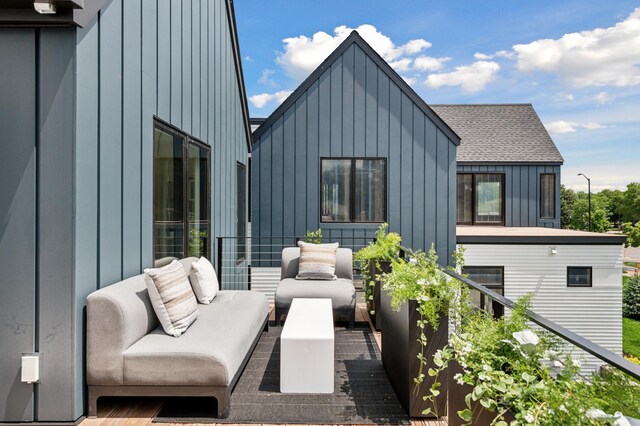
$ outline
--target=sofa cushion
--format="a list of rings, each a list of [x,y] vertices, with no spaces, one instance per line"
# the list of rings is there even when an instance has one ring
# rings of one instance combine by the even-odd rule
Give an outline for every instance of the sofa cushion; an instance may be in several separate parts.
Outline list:
[[[198,318],[198,309],[197,302],[184,268],[180,262],[174,260],[168,265],[161,268],[155,268],[145,269],[145,278],[151,303],[165,332],[175,337],[179,336]]]
[[[263,294],[251,291],[219,291],[215,299],[208,305],[200,305],[200,317],[180,338],[173,338],[167,335],[159,327],[143,337],[124,352],[124,384],[142,386],[228,386],[242,363],[256,337],[261,333],[268,310],[268,301]]]
[[[308,280],[335,280],[336,254],[339,245],[338,243],[326,244],[315,244],[299,241],[298,245],[300,249],[300,256],[298,273],[295,279]]]
[[[201,257],[198,261],[192,263],[189,275],[189,279],[194,292],[199,302],[203,304],[208,304],[215,298],[219,285],[215,271],[211,263],[205,257]]]
[[[288,308],[294,298],[330,298],[332,301],[332,306],[334,310],[345,310],[355,308],[355,301],[356,293],[352,281],[339,278],[332,281],[297,280],[291,278],[287,278],[280,281],[276,289],[275,298],[276,306],[280,308]]]

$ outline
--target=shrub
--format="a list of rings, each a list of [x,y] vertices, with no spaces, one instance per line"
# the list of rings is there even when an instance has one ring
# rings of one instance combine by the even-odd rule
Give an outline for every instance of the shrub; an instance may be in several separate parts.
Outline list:
[[[623,286],[623,317],[640,320],[640,275],[633,275]]]
[[[626,247],[636,247],[640,246],[640,221],[634,224],[627,222],[622,225],[623,233],[627,236]]]
[[[305,238],[305,242],[310,243],[317,244],[321,244],[322,242],[322,230],[320,229],[315,230],[317,231],[306,231]]]

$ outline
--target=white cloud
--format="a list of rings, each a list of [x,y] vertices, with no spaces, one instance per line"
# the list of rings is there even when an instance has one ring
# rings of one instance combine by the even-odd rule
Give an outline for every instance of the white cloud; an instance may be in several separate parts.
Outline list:
[[[556,134],[573,133],[577,131],[578,123],[561,120],[556,121],[545,124],[546,129],[552,134]]]
[[[602,162],[594,164],[587,164],[563,166],[562,173],[562,184],[576,191],[588,191],[587,182],[582,176],[578,176],[578,173],[585,173],[591,180],[591,192],[598,192],[604,189],[626,189],[627,184],[638,179],[638,170],[636,162],[625,158],[616,163],[606,162]]]
[[[494,80],[500,68],[498,63],[490,61],[477,61],[469,65],[456,67],[454,71],[446,73],[431,74],[425,81],[426,86],[433,88],[439,88],[443,86],[460,86],[463,91],[471,93],[483,90],[490,82]]]
[[[558,39],[542,39],[526,44],[514,45],[513,49],[517,55],[517,65],[519,70],[524,72],[537,71],[556,73],[571,81],[574,86],[578,87],[611,85],[619,87],[640,85],[640,8],[637,8],[624,20],[611,27],[566,34]]]
[[[311,38],[304,35],[284,39],[284,51],[277,55],[276,62],[284,69],[287,74],[297,81],[301,81],[313,71],[353,30],[353,29],[343,25],[335,28],[333,36],[323,31],[316,32]],[[379,31],[372,25],[364,24],[355,29],[385,60],[391,63],[400,61],[408,56],[414,55],[431,46],[429,42],[423,39],[411,40],[403,45],[396,45],[390,38]],[[404,62],[399,62],[400,66],[403,66]]]
[[[568,94],[564,96],[565,99],[569,101],[573,101],[574,99],[574,95],[572,94]]]
[[[602,91],[595,95],[594,98],[598,104],[598,105],[602,105],[607,103],[611,101],[612,97],[606,92]]]
[[[478,60],[489,60],[493,58],[495,56],[493,55],[489,55],[478,52],[477,51],[474,55],[474,58]]]
[[[408,58],[403,58],[396,61],[389,62],[389,65],[397,72],[404,72],[408,71],[412,62],[412,60]]]
[[[269,85],[273,87],[277,86],[276,82],[272,79],[272,77],[275,73],[275,71],[271,69],[264,69],[259,79],[258,78],[258,83],[264,85]]]
[[[401,76],[405,82],[411,86],[416,83],[416,78],[414,77],[410,77],[402,75]]]
[[[599,123],[594,122],[590,122],[583,124],[578,123],[570,121],[559,120],[551,122],[545,124],[546,129],[552,134],[559,134],[574,133],[580,128],[588,130],[596,130],[608,127]]]
[[[273,93],[264,93],[256,95],[249,97],[249,101],[257,108],[262,108],[276,100],[278,105],[282,103],[293,91],[284,90]]]
[[[441,57],[439,58],[427,56],[420,56],[415,58],[414,63],[414,69],[421,71],[435,71],[439,70],[443,67],[445,62],[449,61],[452,58],[448,57]]]
[[[249,62],[253,61],[252,60],[252,59],[248,54],[244,59]]]

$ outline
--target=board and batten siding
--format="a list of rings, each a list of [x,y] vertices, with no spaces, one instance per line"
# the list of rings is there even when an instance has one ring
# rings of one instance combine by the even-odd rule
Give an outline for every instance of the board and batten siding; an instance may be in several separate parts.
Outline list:
[[[457,173],[503,173],[505,177],[504,200],[505,226],[512,227],[539,227],[560,228],[560,199],[561,165],[519,164],[492,164],[476,165],[463,163],[457,165]],[[540,174],[551,173],[555,174],[555,219],[540,219]]]
[[[449,262],[449,255],[455,248],[455,164],[456,146],[390,77],[356,44],[352,44],[312,82],[290,107],[277,116],[271,125],[254,142],[252,152],[252,236],[304,236],[306,231],[321,228],[325,241],[339,241],[345,246],[361,247],[371,240],[379,224],[340,224],[320,223],[320,158],[343,157],[381,157],[387,159],[387,220],[391,230],[401,233],[404,246],[426,250],[434,243],[443,262]]]
[[[623,245],[557,245],[557,255],[548,254],[550,245],[474,244],[466,244],[465,249],[465,266],[504,266],[504,296],[514,301],[529,293],[533,293],[532,310],[568,329],[618,354],[622,354],[622,273]],[[567,266],[592,266],[593,287],[567,287]],[[600,362],[591,356],[579,351],[587,362],[587,366],[594,366]]]
[[[0,421],[74,421],[84,414],[84,312],[87,294],[152,267],[153,245],[153,123],[154,115],[211,146],[211,223],[212,227],[211,252],[215,259],[215,237],[236,234],[236,162],[249,163],[241,89],[237,78],[227,1],[187,0],[174,1],[112,0],[83,28],[0,28],[0,71],[6,84],[0,85],[0,139],[4,147],[0,170],[4,188],[0,197],[0,222],[3,226],[0,242],[0,264],[10,274],[1,281],[0,320]],[[42,352],[42,380],[34,394],[34,385],[20,383],[20,357],[23,352]],[[246,287],[246,268],[237,268],[242,271],[234,286]]]

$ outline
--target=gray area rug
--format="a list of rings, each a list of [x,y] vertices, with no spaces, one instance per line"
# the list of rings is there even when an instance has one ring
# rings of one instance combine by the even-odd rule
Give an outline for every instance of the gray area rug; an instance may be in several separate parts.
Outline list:
[[[283,394],[279,392],[280,339],[281,327],[271,327],[269,332],[263,334],[256,348],[232,394],[230,416],[226,419],[216,419],[216,400],[208,398],[169,398],[154,421],[160,423],[267,423],[306,424],[411,424],[398,400],[387,378],[376,343],[368,326],[357,326],[352,329],[337,327],[335,331],[335,389],[333,394]]]

